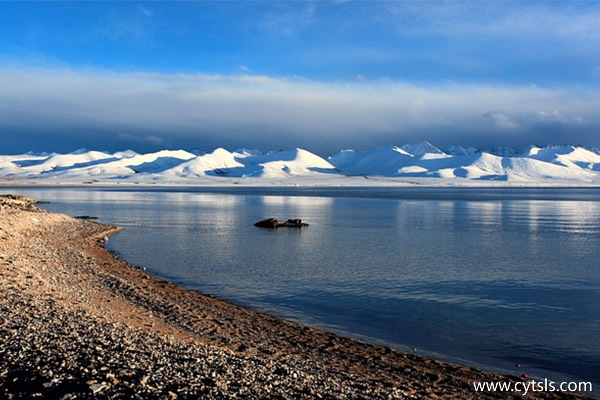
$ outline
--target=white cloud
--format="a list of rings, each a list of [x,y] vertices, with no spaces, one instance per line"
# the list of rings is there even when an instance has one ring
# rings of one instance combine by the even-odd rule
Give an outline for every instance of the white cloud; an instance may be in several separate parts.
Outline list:
[[[117,134],[117,138],[123,141],[129,142],[133,142],[144,143],[154,145],[163,145],[165,142],[165,140],[159,137],[151,135],[142,136],[124,133]]]
[[[436,2],[427,4],[412,2],[392,2],[383,4],[395,21],[399,21],[397,29],[402,32],[418,34],[441,34],[447,36],[483,35],[524,36],[536,35],[554,37],[568,37],[593,43],[600,39],[600,7],[592,2],[523,2],[518,4],[510,2]]]
[[[542,121],[549,122],[547,121],[556,122],[566,122],[567,118],[564,114],[557,110],[547,111],[542,111],[537,111],[536,115],[540,121]]]
[[[485,117],[492,120],[495,126],[502,129],[507,129],[512,130],[516,129],[520,127],[518,122],[513,118],[501,112],[489,112],[483,115]]]
[[[265,76],[181,75],[142,73],[118,73],[89,70],[6,68],[0,71],[0,133],[3,127],[52,132],[72,129],[74,141],[92,131],[112,130],[130,135],[119,139],[159,144],[166,139],[185,138],[203,141],[227,140],[232,143],[262,142],[275,148],[294,147],[307,143],[336,142],[339,147],[412,142],[426,140],[479,145],[489,133],[489,121],[493,122],[499,136],[503,131],[517,133],[524,137],[539,124],[548,120],[559,121],[565,126],[565,143],[573,129],[600,131],[600,99],[595,88],[570,90],[523,86],[478,85],[449,82],[439,85],[420,86],[394,81],[353,81],[349,83],[326,83],[297,78],[277,78]],[[509,144],[508,139],[494,138],[496,144]]]
[[[153,12],[149,9],[143,6],[139,6],[141,7],[139,8],[141,13],[146,16],[149,17],[154,15],[154,12]]]

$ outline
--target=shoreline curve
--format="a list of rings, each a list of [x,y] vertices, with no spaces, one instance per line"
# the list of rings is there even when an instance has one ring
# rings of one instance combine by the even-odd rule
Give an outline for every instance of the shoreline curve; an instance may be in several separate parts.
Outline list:
[[[519,393],[473,391],[473,382],[525,382],[524,377],[509,377],[339,336],[261,313],[195,292],[155,278],[104,249],[105,238],[121,228],[87,220],[76,219],[37,208],[33,199],[20,196],[0,196],[0,339],[0,388],[0,397],[14,399],[37,397],[62,399],[87,398],[192,399],[252,398],[309,399],[317,398],[412,399],[522,399]],[[534,392],[526,398],[553,399],[587,399],[585,395],[563,392]]]

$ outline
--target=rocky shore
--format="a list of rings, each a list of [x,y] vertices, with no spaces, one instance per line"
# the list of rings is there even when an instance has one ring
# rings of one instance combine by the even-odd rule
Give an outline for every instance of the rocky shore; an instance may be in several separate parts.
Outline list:
[[[516,393],[475,393],[472,383],[476,381],[521,381],[518,377],[506,377],[340,337],[249,310],[160,281],[107,252],[103,246],[106,237],[119,229],[92,221],[43,211],[35,206],[33,200],[18,196],[2,196],[0,202],[0,398],[15,399],[45,398],[60,399],[197,399],[247,398],[252,399],[488,399],[524,398]],[[587,398],[574,393],[537,393],[525,397],[544,399]]]

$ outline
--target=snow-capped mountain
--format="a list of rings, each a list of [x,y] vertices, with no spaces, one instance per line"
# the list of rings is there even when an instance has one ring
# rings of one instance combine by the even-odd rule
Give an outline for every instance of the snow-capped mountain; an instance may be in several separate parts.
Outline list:
[[[336,184],[398,184],[417,181],[422,184],[474,184],[488,182],[500,182],[522,184],[600,185],[600,155],[597,150],[576,146],[528,146],[523,149],[500,146],[487,151],[455,145],[444,151],[428,142],[398,146],[386,146],[369,150],[343,150],[325,159],[303,149],[264,152],[242,149],[231,152],[221,147],[207,154],[203,151],[165,150],[143,155],[131,150],[111,153],[81,149],[68,154],[48,153],[31,153],[0,156],[0,183],[100,183],[221,184],[234,183],[257,184]]]

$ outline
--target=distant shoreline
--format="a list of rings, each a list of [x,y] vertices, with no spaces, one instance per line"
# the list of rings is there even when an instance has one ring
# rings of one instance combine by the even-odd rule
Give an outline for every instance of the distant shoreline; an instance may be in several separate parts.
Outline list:
[[[521,378],[507,377],[345,338],[260,313],[203,295],[155,278],[106,251],[103,246],[107,235],[119,231],[116,227],[48,212],[35,207],[33,200],[19,196],[0,197],[0,271],[3,283],[0,289],[0,335],[10,339],[0,342],[0,395],[9,398],[26,398],[39,395],[45,398],[83,398],[122,395],[135,398],[226,398],[235,396],[246,398],[369,398],[522,399],[522,395],[497,392],[475,393],[472,382],[524,382]],[[552,399],[589,398],[579,394],[557,393],[531,393],[528,398]]]

